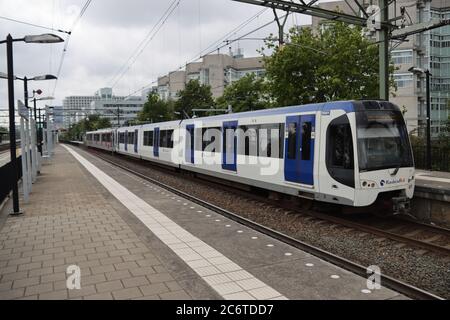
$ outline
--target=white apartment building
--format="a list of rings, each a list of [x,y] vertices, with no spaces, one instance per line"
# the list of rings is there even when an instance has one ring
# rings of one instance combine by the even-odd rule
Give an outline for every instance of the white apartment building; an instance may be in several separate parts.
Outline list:
[[[184,89],[186,84],[191,80],[199,80],[201,84],[210,86],[214,98],[220,97],[223,93],[226,86],[239,79],[249,73],[253,73],[259,76],[264,75],[265,71],[262,57],[252,57],[244,58],[240,49],[236,55],[231,54],[212,54],[204,56],[201,62],[190,63],[186,65],[185,70],[175,71],[158,79],[157,91],[161,99],[165,100],[172,99],[177,99],[178,92]]]
[[[122,125],[126,124],[127,122],[136,118],[138,113],[141,109],[146,100],[146,97],[136,96],[124,97],[126,96],[117,96],[113,95],[112,88],[101,88],[95,92],[93,96],[68,96],[63,100],[64,120],[64,125],[67,129],[70,125],[79,121],[83,118],[90,114],[97,114],[109,118],[113,126]],[[119,118],[117,115],[119,112]]]
[[[91,101],[90,108],[92,114],[98,114],[102,117],[110,120],[112,127],[118,127],[126,125],[132,120],[136,119],[138,114],[142,109],[143,105],[146,101],[144,97],[138,96],[132,96],[125,98],[119,97],[123,99],[103,99]]]
[[[90,103],[95,100],[100,98],[97,96],[68,96],[63,99],[64,121],[64,127],[68,128],[72,124],[76,123],[86,116],[88,111],[90,107]]]

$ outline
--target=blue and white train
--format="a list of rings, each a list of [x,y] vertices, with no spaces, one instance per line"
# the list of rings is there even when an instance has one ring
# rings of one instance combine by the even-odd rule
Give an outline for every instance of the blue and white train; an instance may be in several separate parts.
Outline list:
[[[95,131],[86,133],[85,142],[88,147],[99,148],[215,177],[298,197],[355,207],[365,207],[381,203],[383,208],[391,208],[394,214],[409,211],[409,202],[413,195],[415,170],[410,142],[402,113],[396,105],[385,101],[339,101],[271,109],[190,119]]]

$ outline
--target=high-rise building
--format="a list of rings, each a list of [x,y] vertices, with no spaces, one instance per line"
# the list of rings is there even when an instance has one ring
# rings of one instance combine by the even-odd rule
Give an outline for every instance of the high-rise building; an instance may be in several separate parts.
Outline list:
[[[96,100],[92,101],[90,106],[91,114],[99,114],[103,118],[108,118],[110,121],[112,126],[115,127],[126,125],[132,120],[136,119],[138,114],[142,109],[143,105],[145,102],[144,98],[140,96],[131,96],[125,98],[123,97],[119,97],[123,99],[104,99]]]
[[[117,96],[113,95],[112,88],[101,88],[95,92],[93,96],[68,96],[63,100],[64,120],[64,127],[68,128],[72,124],[77,122],[91,114],[98,114],[103,117],[109,118],[113,126],[122,125],[127,124],[130,120],[134,120],[141,109],[146,100],[144,96],[131,96],[127,97],[123,96]]]
[[[401,43],[393,42],[390,54],[395,67],[394,80],[397,86],[397,92],[390,96],[390,100],[406,110],[405,117],[409,132],[417,133],[424,132],[426,121],[426,94],[425,75],[416,75],[407,70],[413,67],[418,67],[424,70],[428,69],[431,73],[431,130],[433,137],[441,133],[449,116],[450,90],[450,24],[431,30],[409,36]],[[398,20],[397,24],[403,23],[407,25],[429,22],[433,19],[450,19],[450,0],[398,0],[393,4],[389,6],[389,19],[399,15],[404,10],[404,19]],[[317,5],[322,8],[329,10],[338,10],[349,14],[362,13],[353,1],[338,1],[336,2],[325,2]],[[312,29],[319,30],[326,26],[326,20],[316,17],[312,17]],[[370,4],[378,5],[378,0],[362,0],[360,1],[366,9]]]
[[[90,103],[95,100],[101,98],[93,95],[91,96],[68,96],[63,99],[64,119],[64,125],[67,129],[70,125],[79,121],[88,114],[90,107]]]
[[[183,90],[186,84],[191,80],[199,80],[201,84],[210,86],[212,94],[214,98],[220,97],[223,93],[226,86],[239,79],[249,73],[253,73],[259,76],[264,75],[265,71],[262,57],[254,57],[244,58],[241,50],[236,54],[212,54],[204,56],[201,62],[196,62],[187,64],[185,70],[174,71],[162,77],[158,78],[158,84],[157,91],[161,99],[165,100],[172,99],[176,100],[179,91]]]

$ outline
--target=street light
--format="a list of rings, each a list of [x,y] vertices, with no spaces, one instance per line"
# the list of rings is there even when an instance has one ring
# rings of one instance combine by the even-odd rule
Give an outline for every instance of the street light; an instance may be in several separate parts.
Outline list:
[[[427,143],[426,148],[426,169],[431,171],[432,167],[431,142],[431,114],[430,91],[430,78],[431,74],[429,70],[416,67],[412,67],[407,70],[419,76],[425,74],[426,76],[426,103],[427,105],[426,114],[427,119],[426,138]]]
[[[28,81],[36,81],[51,80],[55,80],[58,78],[55,76],[50,74],[46,74],[44,75],[37,76],[30,78],[25,77],[21,78],[14,75],[13,74],[13,79],[16,80],[22,80],[24,83],[24,92],[25,106],[28,110],[29,109],[28,104]],[[36,100],[34,97],[35,93],[41,94],[42,92],[39,88],[37,91],[33,90],[34,106],[34,113],[33,111],[35,122],[36,120],[36,133],[37,131],[37,119],[36,104]],[[8,79],[8,75],[2,72],[0,72],[0,78],[4,79]],[[37,100],[50,100],[47,98],[48,99],[41,98]],[[48,97],[52,99],[54,98],[52,97]]]
[[[35,93],[40,94],[43,92],[39,89],[37,90],[33,90],[33,95],[32,99],[34,104],[34,107],[35,119],[37,119],[36,114],[37,109],[36,105],[36,101],[51,100],[55,98],[51,96],[36,98]],[[41,122],[40,108],[39,111],[39,122],[40,126],[37,130],[38,134],[37,145],[39,153],[40,151],[41,156],[43,155],[42,146],[43,135],[42,133]]]
[[[15,121],[14,98],[14,83],[13,58],[13,42],[17,42],[22,41],[28,43],[54,43],[63,42],[64,40],[58,36],[53,34],[28,35],[23,38],[13,39],[9,33],[5,40],[0,41],[0,44],[6,43],[7,58],[8,92],[10,139],[10,153],[12,170],[14,173],[14,178],[12,182],[13,202],[13,214],[20,214],[19,208],[18,185],[18,167],[16,153],[16,144]]]
[[[13,40],[14,41],[23,41],[27,43],[48,43],[46,44],[52,43],[56,43],[63,42],[64,40],[58,36],[53,34],[50,34],[46,33],[48,34],[34,35],[28,35],[21,39]]]

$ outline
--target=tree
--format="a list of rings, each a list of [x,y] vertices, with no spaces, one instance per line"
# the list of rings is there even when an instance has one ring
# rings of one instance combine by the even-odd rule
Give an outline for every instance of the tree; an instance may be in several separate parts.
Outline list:
[[[232,106],[234,112],[239,112],[263,109],[270,107],[270,100],[267,91],[266,84],[263,78],[258,78],[254,73],[250,73],[226,87],[223,95],[216,100],[217,107],[226,108],[230,105]]]
[[[138,114],[138,120],[143,121],[158,122],[171,120],[173,117],[173,103],[169,101],[169,102],[164,101],[160,99],[158,94],[155,92],[151,92],[148,96],[147,102],[143,106],[142,110]]]
[[[279,105],[290,105],[338,100],[369,98],[375,98],[379,96],[378,89],[379,78],[378,71],[378,47],[370,42],[362,36],[360,27],[347,25],[341,22],[329,22],[323,32],[314,33],[310,28],[294,28],[290,30],[290,43],[275,49],[273,55],[265,58],[266,73],[271,94]],[[273,43],[266,43],[268,48],[274,47]],[[395,84],[391,78],[391,85]]]
[[[185,89],[180,91],[178,94],[178,99],[175,103],[174,107],[176,112],[184,113],[184,112],[188,115],[192,115],[192,109],[197,108],[209,108],[214,106],[214,101],[212,97],[211,88],[209,85],[203,85],[197,80],[190,80],[186,85]]]
[[[105,128],[111,127],[110,119],[106,118],[102,118],[98,115],[94,114],[95,115],[90,115],[84,119],[81,120],[75,124],[72,125],[68,130],[65,136],[66,139],[71,140],[82,140],[83,135],[88,131],[93,131]]]

